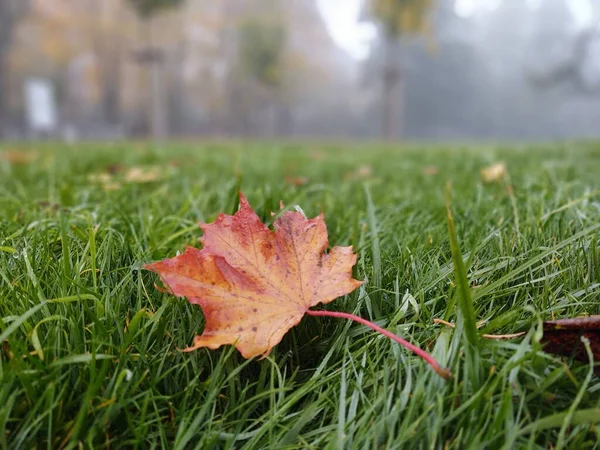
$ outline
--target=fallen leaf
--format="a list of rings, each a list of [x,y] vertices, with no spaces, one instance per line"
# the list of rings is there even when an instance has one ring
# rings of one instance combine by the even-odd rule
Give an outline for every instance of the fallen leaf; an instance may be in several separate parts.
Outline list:
[[[371,176],[373,171],[372,170],[371,166],[365,165],[361,165],[357,171],[356,174],[361,177],[366,177]]]
[[[543,336],[541,340],[542,345],[545,352],[567,357],[571,357],[576,360],[583,362],[589,362],[587,352],[580,338],[584,336],[589,339],[591,350],[595,361],[600,361],[600,315],[593,315],[591,316],[556,320],[543,322]],[[596,367],[596,373],[600,375],[600,367]]]
[[[103,190],[108,191],[116,191],[121,189],[122,187],[122,185],[118,182],[109,182],[111,183],[106,183],[102,185]]]
[[[286,184],[291,185],[297,186],[301,186],[307,184],[309,181],[307,177],[303,176],[286,176],[284,180]]]
[[[114,175],[119,173],[123,171],[123,166],[117,163],[113,163],[113,164],[108,165],[107,169],[106,169],[109,174]]]
[[[429,176],[434,176],[439,174],[439,170],[437,166],[428,166],[423,169],[423,174]]]
[[[156,181],[163,177],[165,171],[156,166],[141,167],[137,166],[132,167],[123,172],[124,169],[118,165],[112,165],[108,167],[106,172],[95,173],[88,176],[88,182],[98,184],[106,191],[112,191],[121,189],[123,183],[137,184],[148,183]]]
[[[91,183],[100,185],[103,190],[108,191],[113,191],[121,189],[121,184],[116,180],[114,176],[109,173],[104,172],[100,173],[92,174],[88,175],[88,181]]]
[[[600,315],[592,315],[592,316],[546,321],[543,322],[543,335],[540,341],[545,352],[574,359],[585,363],[589,362],[587,352],[581,338],[586,337],[589,341],[594,361],[600,361]],[[482,337],[489,339],[495,339],[499,340],[510,339],[524,336],[527,332],[523,331],[515,333],[499,335],[493,334],[483,334]],[[432,322],[454,328],[454,324],[438,318],[434,318]],[[595,367],[596,374],[600,376],[600,367]],[[478,328],[484,324],[479,323]]]
[[[39,155],[35,152],[28,152],[13,150],[8,151],[0,152],[0,159],[8,162],[14,165],[23,165],[32,163],[33,161],[37,159]]]
[[[268,355],[272,348],[279,343],[287,331],[297,325],[310,308],[320,303],[325,304],[356,289],[363,283],[352,278],[352,270],[357,258],[350,247],[334,247],[327,253],[328,242],[327,231],[323,215],[308,220],[298,211],[287,211],[274,222],[274,232],[261,222],[244,196],[240,192],[240,208],[233,216],[220,214],[213,224],[199,224],[205,234],[202,238],[203,250],[188,247],[182,255],[147,265],[146,269],[157,272],[172,294],[187,297],[190,302],[201,306],[205,316],[206,324],[203,334],[195,338],[194,344],[188,351],[203,347],[214,349],[227,344],[234,344],[245,358]]]
[[[275,231],[269,230],[253,211],[244,196],[240,192],[240,209],[232,216],[220,214],[214,223],[200,225],[204,232],[202,251],[189,246],[183,255],[144,266],[149,270],[157,272],[171,294],[187,297],[191,303],[199,304],[203,310],[206,322],[203,334],[196,337],[193,346],[183,350],[188,351],[203,347],[215,349],[225,344],[234,344],[244,357],[266,356],[290,328],[296,325],[304,315],[333,317],[351,320],[368,327],[407,348],[427,362],[437,374],[448,380],[451,376],[450,370],[442,367],[430,354],[370,321],[349,313],[308,309],[320,303],[326,303],[355,289],[363,283],[352,278],[351,273],[357,258],[350,247],[335,247],[327,253],[328,242],[326,226],[322,215],[309,220],[300,209],[282,214],[274,223]]]
[[[141,167],[131,167],[126,173],[124,178],[126,182],[131,183],[147,183],[152,182],[158,180],[161,176],[161,172],[160,168],[156,167],[149,167],[145,168]]]
[[[506,163],[501,162],[489,166],[485,168],[481,169],[481,176],[483,181],[487,183],[491,183],[500,181],[504,179],[507,173]]]
[[[348,180],[358,180],[368,178],[372,176],[373,171],[371,167],[371,166],[362,164],[364,165],[359,166],[356,170],[346,174],[345,179]]]

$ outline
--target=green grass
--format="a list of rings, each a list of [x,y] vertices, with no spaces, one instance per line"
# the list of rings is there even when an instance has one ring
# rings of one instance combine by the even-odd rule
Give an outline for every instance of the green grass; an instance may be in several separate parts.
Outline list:
[[[140,144],[61,146],[37,146],[33,162],[17,164],[0,158],[0,448],[248,448],[560,448],[599,448],[600,382],[586,364],[572,364],[540,350],[541,320],[600,313],[600,144],[543,145],[536,148],[388,148],[368,146],[234,144],[171,145],[158,149]],[[144,263],[173,256],[187,245],[198,245],[198,220],[211,222],[219,212],[235,212],[239,187],[267,224],[281,199],[289,209],[299,204],[309,217],[324,211],[331,245],[354,245],[359,257],[354,276],[368,281],[359,290],[328,305],[329,309],[359,314],[423,347],[455,373],[447,383],[410,352],[359,325],[341,320],[307,317],[286,336],[267,359],[246,361],[232,348],[180,353],[204,327],[200,308],[154,289],[155,275],[141,269]],[[126,167],[160,165],[163,179],[145,183],[123,183],[120,189],[106,190],[88,178],[116,164]],[[501,159],[507,162],[512,190],[504,183],[482,184],[478,170]],[[528,332],[525,337],[509,341],[488,341],[473,333],[472,312],[477,321],[486,320],[482,333]],[[451,239],[445,206],[446,182],[452,183],[451,209],[458,240]],[[432,324],[434,317],[458,323],[457,331]],[[286,176],[307,177],[308,183],[298,186],[286,183]],[[454,276],[453,254],[465,267]],[[425,167],[438,166],[437,175],[425,175]]]

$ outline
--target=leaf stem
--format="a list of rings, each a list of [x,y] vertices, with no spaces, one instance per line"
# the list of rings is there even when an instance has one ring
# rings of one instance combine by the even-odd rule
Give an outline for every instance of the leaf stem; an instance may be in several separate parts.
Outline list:
[[[502,340],[507,339],[511,339],[524,336],[527,332],[517,332],[519,333],[505,334],[501,334],[497,335],[493,334],[482,334],[481,337],[489,339]],[[456,328],[455,324],[449,322],[442,319],[434,318],[433,322],[437,324],[441,324],[447,326],[451,328]],[[478,325],[478,329],[479,327],[482,325]]]
[[[449,379],[451,377],[451,373],[449,369],[441,367],[437,361],[429,354],[420,348],[408,342],[400,337],[365,319],[355,315],[347,313],[322,310],[316,311],[307,309],[306,314],[313,316],[326,316],[351,320],[366,326],[378,332],[408,349],[426,361],[438,375],[445,379]]]

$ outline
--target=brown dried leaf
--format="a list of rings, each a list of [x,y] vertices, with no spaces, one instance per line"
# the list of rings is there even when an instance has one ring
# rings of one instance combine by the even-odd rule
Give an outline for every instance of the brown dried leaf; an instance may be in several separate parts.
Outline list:
[[[544,333],[541,341],[544,351],[561,356],[569,357],[582,362],[589,362],[587,353],[581,339],[584,336],[589,339],[591,349],[595,361],[600,362],[600,315],[593,315],[591,316],[557,320],[544,322],[543,327]],[[596,373],[600,374],[600,367],[596,367]]]

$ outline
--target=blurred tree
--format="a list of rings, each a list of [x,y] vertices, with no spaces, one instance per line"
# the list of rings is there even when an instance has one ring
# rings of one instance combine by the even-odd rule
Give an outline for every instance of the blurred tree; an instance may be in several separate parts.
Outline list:
[[[8,86],[7,82],[8,70],[8,53],[12,44],[13,36],[16,26],[20,19],[25,16],[29,8],[29,0],[0,0],[0,138],[4,135],[7,130],[7,123],[9,118],[8,103]]]
[[[440,49],[439,57],[433,56],[424,51],[415,51],[412,56],[411,69],[407,70],[406,80],[410,87],[404,96],[408,113],[405,122],[405,136],[417,138],[455,139],[464,137],[468,129],[471,136],[486,138],[491,126],[489,109],[485,101],[489,88],[483,82],[488,74],[485,66],[470,46],[463,42],[444,41],[439,43]]]
[[[181,5],[185,0],[126,0],[134,9],[141,18],[147,19],[156,14],[166,9],[176,7]]]
[[[242,70],[253,78],[266,88],[275,89],[282,84],[282,65],[285,46],[285,30],[281,21],[252,18],[242,22],[240,29],[240,63]]]
[[[156,140],[162,139],[167,133],[168,118],[166,117],[167,103],[163,98],[163,90],[161,84],[161,65],[164,59],[164,53],[155,47],[152,18],[162,11],[179,6],[186,0],[126,0],[136,12],[140,18],[146,22],[147,37],[148,47],[137,54],[137,58],[140,63],[148,66],[150,70],[152,79],[151,100],[152,105],[150,109],[151,113],[150,123],[152,136]]]
[[[264,108],[268,122],[268,134],[276,134],[276,122],[279,99],[282,85],[284,81],[285,71],[286,31],[281,16],[276,13],[271,16],[255,16],[247,18],[240,23],[239,36],[239,68],[242,74],[257,84],[262,92],[264,100]]]
[[[473,41],[473,45],[485,56],[486,73],[484,75],[486,90],[481,97],[480,101],[487,104],[487,114],[490,118],[490,137],[499,136],[526,136],[533,132],[536,123],[535,104],[539,101],[532,93],[523,76],[523,69],[533,57],[527,52],[531,38],[533,21],[538,12],[526,2],[502,2],[495,8],[479,17],[481,33]],[[538,53],[547,54],[546,49]]]
[[[127,10],[122,0],[78,0],[70,2],[68,8],[64,7],[64,0],[38,0],[31,2],[30,12],[20,26],[10,51],[11,81],[11,107],[15,110],[23,109],[21,90],[23,79],[33,75],[43,77],[52,81],[56,89],[62,124],[113,133],[122,120],[123,78],[125,68],[123,61],[124,49],[132,45],[137,17]]]
[[[129,37],[129,30],[123,27],[128,21],[123,16],[118,3],[113,0],[104,0],[100,2],[96,2],[92,9],[96,9],[100,19],[96,27],[89,27],[93,46],[99,63],[98,68],[102,94],[101,103],[102,115],[107,124],[113,126],[121,124],[121,106],[120,101],[122,62],[122,47]]]
[[[340,114],[331,110],[334,102],[344,102],[343,113],[348,114],[348,103],[354,96],[348,96],[350,71],[356,63],[336,46],[314,0],[219,0],[221,24],[218,40],[217,54],[211,56],[202,51],[203,64],[211,64],[219,68],[213,77],[216,89],[209,88],[209,83],[202,81],[203,99],[213,97],[216,101],[211,108],[219,110],[219,117],[213,122],[214,127],[225,133],[257,134],[266,133],[281,135],[294,133],[299,129],[308,127],[331,132],[330,124],[333,119],[344,121]],[[220,92],[218,99],[212,92]]]
[[[568,136],[596,136],[598,128],[597,119],[600,113],[600,4],[596,1],[588,1],[587,14],[581,15],[573,1],[563,0],[541,2],[533,20],[533,27],[526,71],[526,80],[536,99],[537,111],[542,110],[543,114],[537,114],[535,121],[544,120],[542,129],[543,135],[559,139]]]
[[[403,75],[399,60],[399,51],[400,39],[406,36],[427,34],[429,30],[428,15],[433,5],[433,0],[368,0],[366,13],[368,17],[378,24],[383,47],[382,91],[381,95],[382,109],[382,134],[385,139],[392,140],[400,137],[402,120],[401,106],[403,102],[402,87]]]
[[[575,20],[566,0],[556,1],[541,4],[536,19],[536,24],[532,47],[532,58],[535,62],[529,65],[527,72],[528,81],[536,88],[540,89],[560,87],[568,87],[574,92],[586,95],[600,92],[600,7],[594,4],[595,8],[588,17],[586,23],[581,23]]]

